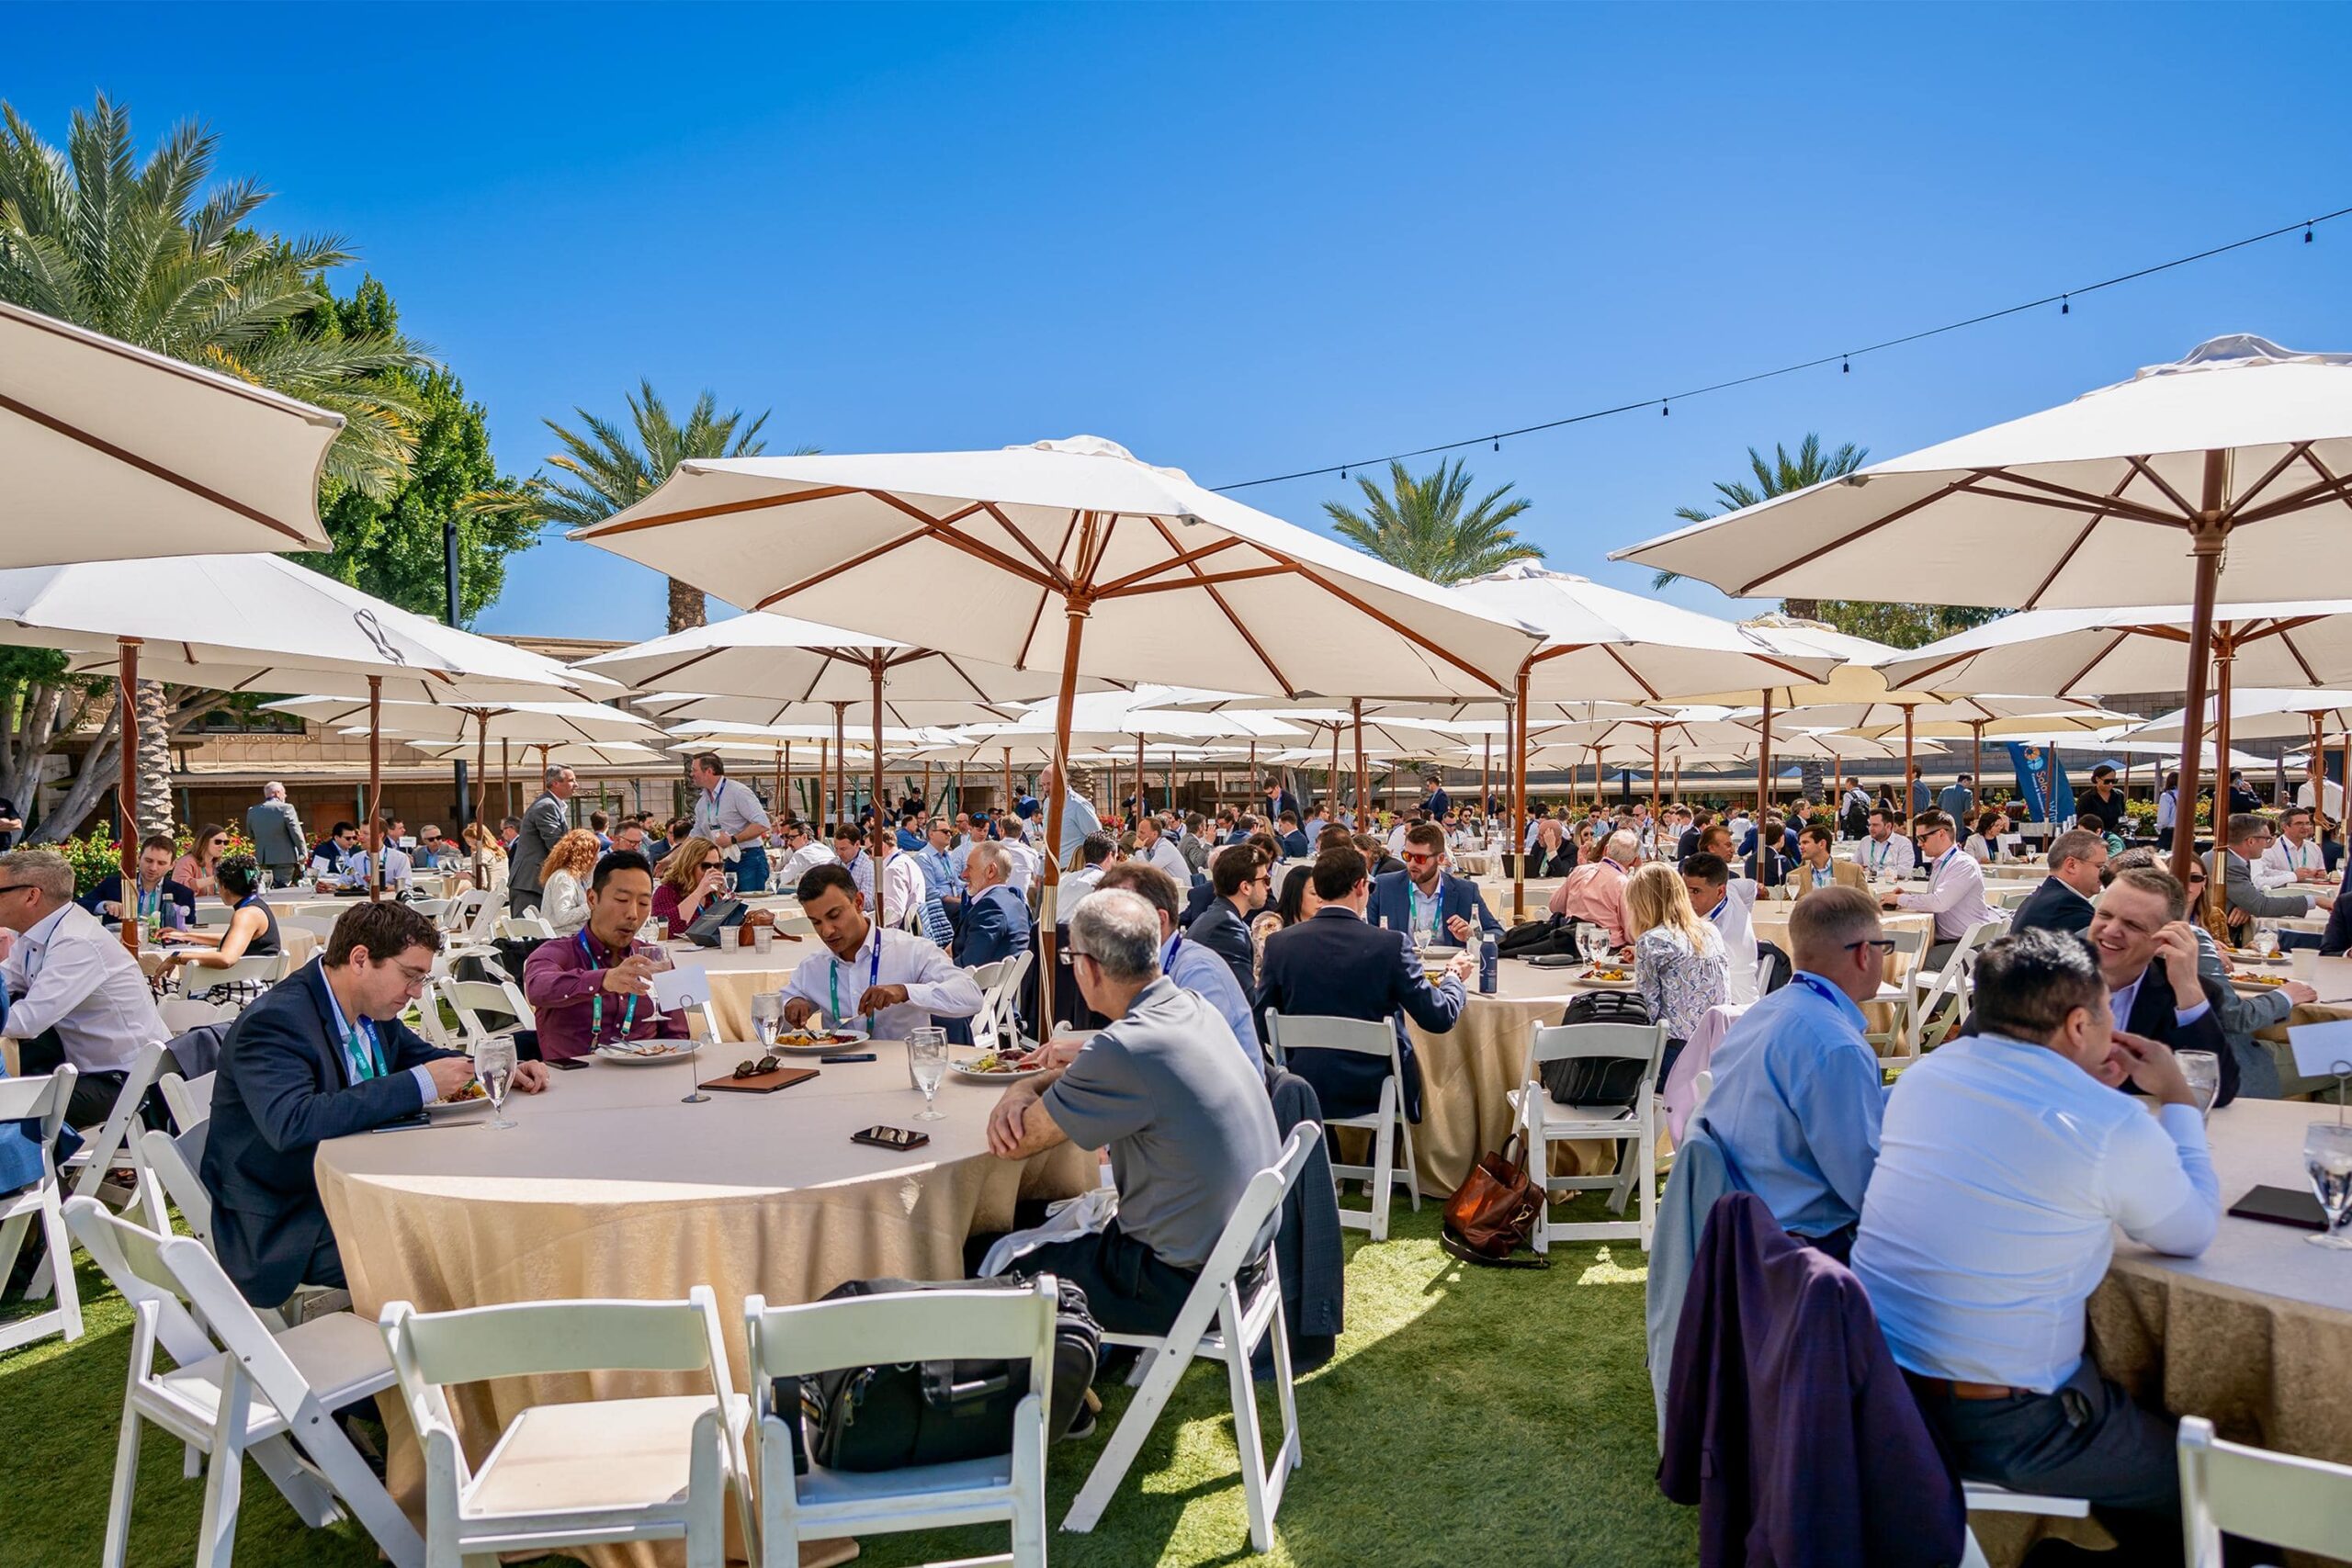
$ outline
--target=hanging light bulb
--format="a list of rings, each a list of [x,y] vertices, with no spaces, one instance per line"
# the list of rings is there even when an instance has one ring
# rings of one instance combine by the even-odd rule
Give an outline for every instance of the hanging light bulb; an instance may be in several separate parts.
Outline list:
[[[2062,295],[2062,315],[2070,313],[2070,296]]]
[[[1662,400],[1661,410],[1661,417],[1670,417],[1670,400]]]
[[[2306,244],[2312,243],[2313,237],[2312,225],[2311,221],[2307,220],[2305,233],[2302,239]]]
[[[1493,451],[1499,453],[1499,436],[1493,437]]]
[[[1841,355],[1841,374],[1850,374],[1850,360],[1849,355]]]

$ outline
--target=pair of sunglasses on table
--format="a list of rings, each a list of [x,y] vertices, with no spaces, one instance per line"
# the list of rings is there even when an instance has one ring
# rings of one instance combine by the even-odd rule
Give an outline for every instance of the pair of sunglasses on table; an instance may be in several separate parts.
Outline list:
[[[755,1060],[746,1060],[739,1064],[730,1077],[739,1079],[746,1079],[778,1070],[782,1065],[780,1059],[773,1055],[765,1055]]]

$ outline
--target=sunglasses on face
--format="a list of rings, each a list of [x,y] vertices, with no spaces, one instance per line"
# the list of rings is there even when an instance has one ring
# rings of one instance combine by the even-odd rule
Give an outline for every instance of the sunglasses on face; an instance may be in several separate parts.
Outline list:
[[[1413,864],[1426,864],[1435,863],[1440,857],[1434,853],[1418,852],[1408,850],[1403,852],[1402,858],[1406,863]]]

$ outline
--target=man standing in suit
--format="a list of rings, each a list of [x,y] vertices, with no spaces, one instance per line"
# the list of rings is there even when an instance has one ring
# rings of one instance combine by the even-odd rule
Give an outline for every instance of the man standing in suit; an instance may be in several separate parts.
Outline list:
[[[264,798],[247,810],[245,820],[248,834],[255,847],[255,860],[277,886],[292,886],[308,858],[308,841],[298,816],[287,799],[283,782],[272,781],[264,785]]]
[[[1270,897],[1270,864],[1258,846],[1244,843],[1219,849],[1209,866],[1211,896],[1204,908],[1184,925],[1187,940],[1224,959],[1246,996],[1256,995],[1254,945],[1248,923]]]
[[[1946,787],[1938,797],[1938,807],[1956,822],[1967,822],[1974,805],[1972,775],[1963,772],[1958,775],[1953,784]]]
[[[1501,931],[1501,924],[1485,904],[1476,884],[1446,874],[1448,853],[1443,829],[1435,821],[1424,820],[1406,829],[1402,855],[1405,869],[1374,877],[1365,917],[1371,924],[1410,933],[1419,946],[1442,942],[1471,947],[1482,931]]]
[[[2155,867],[2136,867],[2119,872],[2100,897],[2087,933],[2109,990],[2116,1028],[2174,1049],[2213,1052],[2220,1065],[2220,1089],[2214,1104],[2225,1105],[2239,1093],[2239,1066],[2223,1032],[2215,1004],[2219,986],[2210,992],[2198,972],[2199,949],[2193,928],[2185,920],[2187,896],[2179,882]]]
[[[1430,822],[1442,823],[1452,807],[1450,796],[1443,787],[1441,774],[1433,772],[1424,776],[1426,792],[1419,807]]]
[[[214,1198],[214,1240],[223,1268],[251,1303],[274,1308],[303,1283],[340,1288],[345,1281],[343,1265],[316,1188],[313,1166],[318,1144],[407,1117],[473,1079],[470,1058],[427,1045],[397,1020],[428,979],[442,937],[431,921],[401,903],[357,904],[340,917],[319,962],[306,965],[243,1010],[226,1038],[220,1061],[201,1176]],[[521,1061],[514,1070],[514,1088],[533,1094],[548,1083],[543,1064]]]
[[[1396,1029],[1402,1074],[1400,1091],[1408,1120],[1419,1120],[1421,1075],[1403,1026],[1403,1016],[1433,1033],[1450,1032],[1467,1001],[1463,983],[1476,963],[1466,951],[1456,956],[1440,985],[1431,987],[1403,934],[1370,926],[1362,917],[1371,896],[1365,857],[1351,846],[1337,846],[1317,855],[1310,873],[1320,907],[1314,917],[1270,935],[1265,945],[1263,978],[1255,999],[1259,1014],[1271,1008],[1279,1014],[1391,1021]],[[1367,1115],[1377,1111],[1381,1083],[1390,1076],[1386,1061],[1355,1053],[1308,1049],[1287,1055],[1290,1068],[1312,1085],[1326,1113],[1336,1118]]]
[[[1278,822],[1285,812],[1290,813],[1295,823],[1298,810],[1296,799],[1288,790],[1283,787],[1278,774],[1269,774],[1258,802],[1261,816],[1270,823]]]
[[[555,764],[545,769],[543,793],[526,808],[516,838],[510,846],[509,887],[510,914],[519,917],[539,902],[542,896],[542,869],[548,855],[570,827],[567,803],[577,784],[571,768]]]
[[[1784,882],[1792,898],[1801,898],[1812,891],[1831,886],[1846,886],[1867,894],[1867,877],[1859,864],[1833,859],[1834,831],[1826,822],[1808,824],[1799,836],[1799,863],[1788,872]]]
[[[2100,892],[2109,852],[2103,834],[2078,828],[2058,835],[2048,850],[2049,876],[2013,912],[2009,926],[2012,935],[2035,928],[2070,933],[2088,932],[2096,901]]]

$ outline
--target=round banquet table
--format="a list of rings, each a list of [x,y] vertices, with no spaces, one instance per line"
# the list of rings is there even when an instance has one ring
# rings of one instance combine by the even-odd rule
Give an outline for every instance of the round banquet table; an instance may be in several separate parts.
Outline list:
[[[821,1067],[818,1077],[771,1095],[713,1093],[705,1104],[680,1103],[690,1084],[683,1065],[607,1065],[553,1074],[546,1092],[508,1101],[514,1130],[492,1130],[483,1112],[447,1126],[340,1138],[319,1146],[316,1179],[345,1262],[355,1310],[372,1321],[388,1302],[405,1299],[425,1312],[505,1302],[583,1297],[681,1299],[697,1283],[715,1291],[737,1393],[748,1389],[741,1303],[754,1292],[781,1305],[812,1301],[846,1280],[869,1277],[964,1278],[963,1248],[969,1235],[1011,1229],[1016,1199],[1072,1197],[1096,1181],[1096,1156],[1068,1145],[1018,1164],[988,1154],[984,1122],[1000,1089],[951,1077],[939,1091],[944,1122],[912,1122],[922,1099],[909,1085],[901,1047],[883,1042],[877,1062]],[[695,1392],[692,1376],[568,1373],[471,1385],[452,1393],[461,1434],[477,1462],[509,1420],[530,1404],[599,1397]],[[413,1515],[421,1510],[421,1457],[397,1398],[386,1398],[392,1492]],[[878,1123],[928,1130],[932,1145],[909,1155],[851,1144],[851,1133]],[[682,1546],[587,1551],[599,1565],[681,1562]]]
[[[1777,899],[1756,904],[1751,914],[1751,932],[1758,942],[1770,941],[1786,953],[1793,953],[1787,928],[1795,901]],[[1931,942],[1934,918],[1929,912],[1882,911],[1881,921],[1883,931],[1912,931],[1927,933]],[[1885,1032],[1892,1029],[1894,1004],[1883,999],[1861,1003],[1868,1028],[1874,1032]],[[1896,953],[1886,955],[1883,979],[1892,986],[1903,986],[1910,969],[1917,966],[1918,957]],[[1900,1043],[1889,1038],[1883,1055],[1901,1055]]]
[[[2165,1257],[2120,1235],[2108,1274],[2087,1303],[2090,1349],[2101,1370],[2146,1404],[2176,1416],[2199,1415],[2213,1421],[2223,1438],[2336,1463],[2352,1463],[2352,1403],[2343,1392],[2352,1381],[2352,1254],[2308,1246],[2304,1230],[2230,1216],[2226,1211],[2257,1184],[2309,1191],[2301,1150],[2307,1122],[2335,1117],[2335,1107],[2278,1100],[2239,1100],[2212,1113],[2209,1132],[2223,1213],[2214,1242],[2197,1258]],[[2017,1562],[2038,1529],[2094,1542],[2085,1522],[2037,1521],[2026,1516],[1976,1516],[1971,1518],[1990,1562]]]

